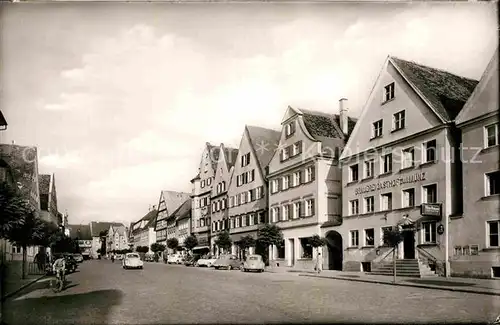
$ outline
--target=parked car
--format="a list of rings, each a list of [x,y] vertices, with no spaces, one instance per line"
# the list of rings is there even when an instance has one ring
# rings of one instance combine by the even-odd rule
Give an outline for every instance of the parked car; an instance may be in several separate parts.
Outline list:
[[[127,253],[122,261],[122,265],[124,269],[128,269],[135,268],[142,269],[143,267],[143,262],[142,262],[138,253]]]
[[[73,256],[76,261],[76,262],[81,263],[82,263],[84,259],[82,254],[73,254]]]
[[[214,263],[214,265],[213,265],[215,269],[225,269],[229,270],[234,269],[239,269],[243,263],[234,255],[221,255]]]
[[[261,255],[255,255],[257,254],[253,255],[249,255],[246,259],[241,268],[243,272],[251,271],[264,272],[265,268],[265,264]]]
[[[124,259],[124,255],[122,254],[120,254],[116,256],[116,259],[119,260],[123,260]]]
[[[215,256],[208,254],[209,255],[205,255],[202,257],[196,262],[195,266],[200,267],[213,267],[213,265],[217,259]]]
[[[194,266],[195,264],[201,257],[199,254],[196,254],[192,256],[189,256],[185,259],[184,264],[186,266]]]
[[[183,264],[184,262],[184,257],[182,255],[178,254],[172,254],[168,256],[167,261],[168,264]]]
[[[144,257],[144,261],[151,262],[155,261],[154,260],[154,254],[146,254]]]

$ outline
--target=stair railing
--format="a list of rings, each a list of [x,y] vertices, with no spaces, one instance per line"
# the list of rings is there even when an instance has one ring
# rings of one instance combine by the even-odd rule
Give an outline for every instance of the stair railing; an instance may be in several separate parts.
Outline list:
[[[419,259],[423,259],[421,260],[426,264],[430,266],[433,265],[435,266],[437,263],[437,258],[433,256],[433,255],[422,248],[417,246],[417,249],[419,253]]]

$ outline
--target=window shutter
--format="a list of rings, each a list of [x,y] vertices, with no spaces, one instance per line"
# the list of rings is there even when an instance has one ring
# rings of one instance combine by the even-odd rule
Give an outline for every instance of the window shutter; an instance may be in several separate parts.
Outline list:
[[[303,184],[305,179],[305,170],[300,170],[299,173],[299,185]]]
[[[314,216],[315,214],[315,200],[313,199],[311,199],[311,216]]]
[[[311,169],[311,180],[314,181],[315,179],[315,166],[312,166]]]
[[[251,176],[251,181],[254,181],[255,179],[255,169],[252,169],[251,173],[252,177]]]
[[[280,211],[281,209],[280,208],[276,208],[276,215],[275,222],[280,221],[280,217],[281,211]]]
[[[246,221],[246,226],[250,225],[250,215],[246,215],[245,217]]]
[[[302,217],[306,216],[305,215],[305,202],[299,202],[300,210],[299,218]]]
[[[302,152],[302,141],[298,141],[297,145],[298,143],[298,154],[301,154]]]

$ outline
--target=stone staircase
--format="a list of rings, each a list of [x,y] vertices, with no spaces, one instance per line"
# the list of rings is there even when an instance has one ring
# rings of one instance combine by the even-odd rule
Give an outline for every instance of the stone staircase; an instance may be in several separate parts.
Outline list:
[[[417,259],[397,259],[396,262],[396,276],[415,277],[434,277],[438,276],[435,272],[431,270],[429,266]],[[369,274],[378,275],[384,275],[393,276],[393,265],[392,261],[383,262],[373,269]]]

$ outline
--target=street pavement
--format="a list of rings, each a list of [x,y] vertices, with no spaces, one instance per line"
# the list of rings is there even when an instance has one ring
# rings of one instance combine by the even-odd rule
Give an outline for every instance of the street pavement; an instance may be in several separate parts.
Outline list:
[[[348,322],[365,323],[481,323],[492,322],[500,313],[500,297],[429,289],[395,286],[317,278],[301,277],[292,273],[248,273],[188,267],[158,263],[145,263],[144,270],[123,270],[119,261],[114,263],[107,260],[92,260],[81,263],[79,272],[69,275],[70,286],[62,293],[53,293],[48,286],[49,279],[36,283],[5,302],[3,307],[5,324],[71,324],[224,323],[344,323]]]

